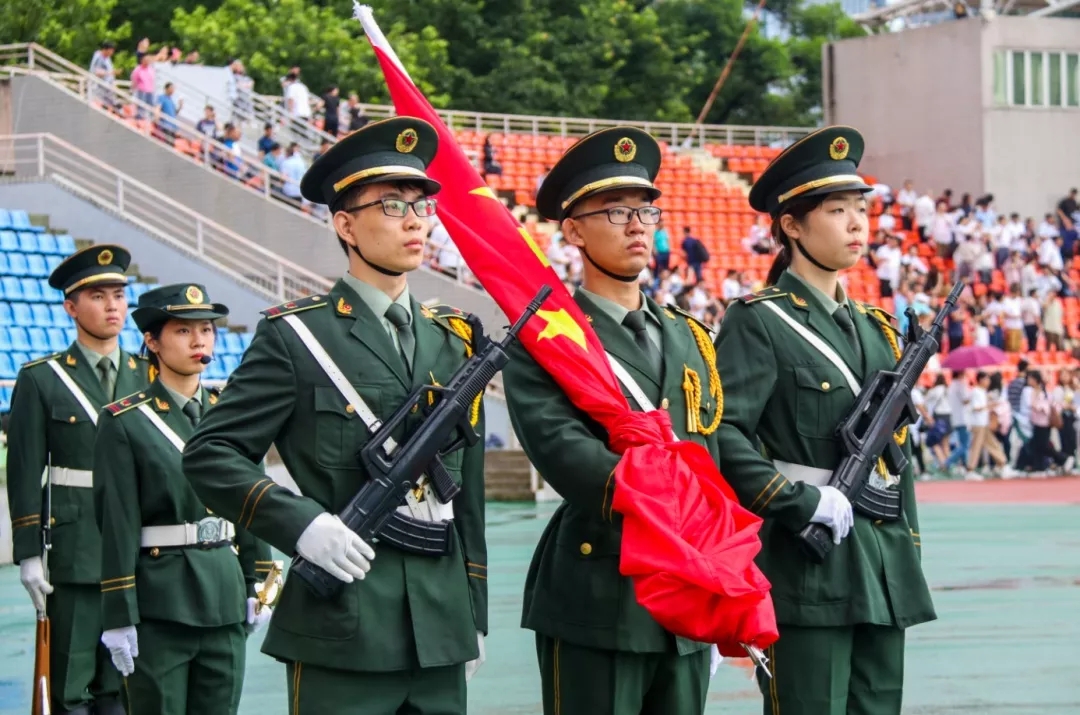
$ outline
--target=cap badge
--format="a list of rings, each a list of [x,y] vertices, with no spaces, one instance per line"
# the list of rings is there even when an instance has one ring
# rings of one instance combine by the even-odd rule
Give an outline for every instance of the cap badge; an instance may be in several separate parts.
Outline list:
[[[622,163],[630,162],[635,158],[637,149],[636,145],[632,139],[625,137],[617,141],[614,150],[615,159]]]
[[[194,304],[200,304],[204,301],[204,296],[201,290],[195,286],[189,286],[185,292],[185,296],[189,303]]]
[[[830,157],[834,160],[844,160],[848,155],[850,147],[848,141],[843,137],[836,137],[830,145],[829,150]]]
[[[397,151],[401,153],[410,153],[415,149],[418,143],[418,136],[416,130],[409,128],[401,132],[397,137],[395,146]]]
[[[104,266],[109,265],[112,263],[114,256],[111,250],[107,249],[103,249],[103,250],[99,252],[97,258],[97,262],[100,266]]]

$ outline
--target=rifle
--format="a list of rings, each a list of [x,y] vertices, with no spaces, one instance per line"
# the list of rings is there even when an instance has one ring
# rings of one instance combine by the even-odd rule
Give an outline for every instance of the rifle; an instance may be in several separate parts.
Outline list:
[[[425,385],[414,391],[386,422],[378,426],[358,456],[370,478],[339,515],[342,522],[368,544],[382,540],[408,551],[434,556],[448,554],[451,547],[451,521],[426,522],[403,515],[397,511],[412,490],[423,486],[426,473],[439,500],[448,504],[461,490],[442,463],[441,457],[480,439],[471,426],[469,416],[472,404],[490,381],[508,362],[507,348],[552,291],[546,284],[528,305],[500,343],[486,338],[478,320],[471,316],[467,319],[472,329],[473,355],[454,373],[447,386]],[[345,583],[297,555],[289,572],[300,577],[318,597],[331,600],[341,592]],[[403,444],[397,446],[391,435],[418,408],[424,408],[424,419]]]
[[[909,462],[892,436],[896,431],[914,423],[919,416],[911,402],[911,391],[932,356],[938,351],[946,317],[952,312],[966,283],[957,282],[929,328],[924,331],[919,325],[913,308],[909,307],[905,312],[909,322],[903,354],[895,370],[879,370],[862,390],[850,412],[837,428],[837,433],[843,444],[845,455],[827,485],[837,488],[860,511],[876,518],[899,518],[901,508],[899,491],[867,489],[872,471],[886,469],[893,474],[901,474]],[[817,563],[822,563],[834,547],[830,529],[822,524],[811,523],[799,532],[798,539],[806,555]]]
[[[51,639],[51,626],[45,607],[36,613],[37,619],[35,645],[35,657],[31,709],[32,715],[51,715],[51,676],[50,661]],[[43,571],[48,579],[48,554],[52,547],[51,536],[51,452],[47,462],[47,470],[43,497],[40,533]]]

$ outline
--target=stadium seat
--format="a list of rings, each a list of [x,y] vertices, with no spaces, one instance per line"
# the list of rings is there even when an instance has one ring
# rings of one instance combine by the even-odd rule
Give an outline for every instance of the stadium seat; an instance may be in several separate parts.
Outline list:
[[[14,351],[10,353],[11,360],[17,372],[20,367],[31,360],[27,352]]]
[[[226,334],[224,343],[227,354],[239,355],[243,353],[244,348],[241,340],[239,334],[230,332]]]
[[[5,413],[10,411],[11,396],[12,390],[11,388],[5,386],[0,388],[0,413]]]
[[[54,235],[50,233],[43,233],[37,235],[38,243],[38,251],[43,254],[50,255],[58,253],[59,249]]]
[[[59,328],[50,328],[47,332],[49,343],[50,352],[60,352],[66,350],[70,344],[67,340],[64,330]]]
[[[0,253],[0,276],[10,275],[10,269],[8,257],[8,253]]]
[[[46,262],[47,268],[50,274],[62,261],[64,257],[57,255],[47,255],[46,258]]]
[[[4,302],[0,302],[0,326],[12,325],[13,320],[11,304]]]
[[[13,228],[20,231],[44,232],[45,228],[32,225],[27,212],[23,210],[13,210],[11,213],[11,223]]]
[[[254,335],[250,332],[242,334],[241,338],[243,349],[246,353],[246,351],[250,345]]]
[[[73,327],[65,329],[65,333],[66,341],[69,345],[74,343],[77,339],[77,329]]]
[[[141,347],[142,343],[142,338],[137,332],[129,330],[122,330],[120,337],[121,348],[126,352],[131,353],[137,353]]]
[[[40,284],[36,278],[23,278],[21,281],[24,300],[31,302],[42,302],[42,295],[40,289]]]
[[[33,277],[42,278],[47,277],[49,273],[44,255],[39,254],[28,254],[26,257],[29,275]]]
[[[10,324],[16,326],[28,327],[34,325],[34,321],[32,311],[29,304],[23,303],[13,303],[12,308],[13,317]]]
[[[0,352],[0,379],[5,379],[10,380],[16,378],[18,368],[13,364],[12,354],[5,352]]]
[[[224,369],[227,375],[232,373],[239,365],[239,358],[234,355],[226,355],[223,360],[224,364]]]
[[[62,234],[60,235],[56,235],[56,239],[59,255],[67,257],[66,256],[73,254],[76,250],[75,242],[72,236],[68,234]]]
[[[0,251],[7,253],[7,252],[19,251],[19,242],[16,232],[9,230],[2,230],[0,233]]]
[[[39,250],[37,235],[28,231],[22,231],[18,233],[19,245],[19,250],[24,253],[37,253]]]
[[[31,307],[33,322],[35,326],[47,328],[53,326],[51,312],[49,306],[43,303],[33,303]]]
[[[32,349],[29,341],[29,337],[24,327],[11,327],[8,331],[13,351],[29,352]]]
[[[0,326],[0,353],[6,353],[13,350],[8,332],[8,328]]]
[[[29,275],[29,268],[25,254],[14,252],[8,253],[8,268],[7,275],[21,277]]]
[[[27,328],[27,335],[33,352],[49,354],[50,350],[48,337],[44,328],[39,327]]]
[[[62,327],[67,328],[72,326],[72,320],[67,314],[62,304],[52,304],[49,306],[51,314],[51,324],[57,327]]]
[[[43,297],[43,302],[48,303],[62,303],[64,299],[63,291],[50,287],[47,278],[42,278],[39,282],[41,293]]]
[[[11,221],[10,212],[6,209],[0,209],[0,230],[6,230],[11,228]]]
[[[227,375],[223,367],[223,361],[214,359],[207,367],[203,375],[205,379],[214,380],[223,380],[227,378]]]

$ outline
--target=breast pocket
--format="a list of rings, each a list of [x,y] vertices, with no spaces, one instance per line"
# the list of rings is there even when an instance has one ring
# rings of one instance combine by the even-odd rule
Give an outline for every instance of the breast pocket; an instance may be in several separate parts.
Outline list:
[[[92,421],[85,410],[79,404],[67,402],[52,406],[51,414],[52,426],[60,431],[60,435],[71,434],[85,426]]]
[[[360,463],[357,453],[369,437],[369,430],[357,413],[356,406],[348,403],[335,387],[316,387],[314,391],[315,429],[315,450],[316,462],[321,466],[339,469],[359,469]],[[379,415],[381,407],[381,391],[379,387],[367,385],[353,385],[372,413]]]
[[[854,398],[842,375],[836,368],[831,366],[816,365],[794,367],[796,391],[797,430],[801,436],[818,439],[831,439],[835,436],[837,427],[852,405]]]

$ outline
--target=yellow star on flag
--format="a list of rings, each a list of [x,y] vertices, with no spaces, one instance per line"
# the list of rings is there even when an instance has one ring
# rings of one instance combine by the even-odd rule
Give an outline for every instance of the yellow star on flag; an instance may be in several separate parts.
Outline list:
[[[566,310],[562,308],[556,311],[538,310],[535,316],[542,319],[547,323],[537,336],[537,341],[544,339],[552,339],[559,336],[565,337],[587,352],[588,348],[584,332],[580,325],[574,320]]]

